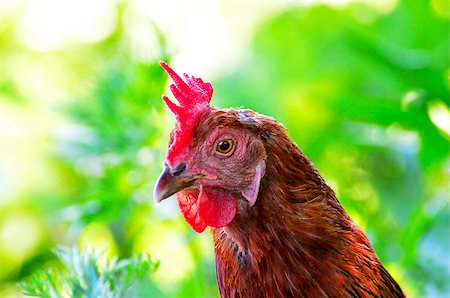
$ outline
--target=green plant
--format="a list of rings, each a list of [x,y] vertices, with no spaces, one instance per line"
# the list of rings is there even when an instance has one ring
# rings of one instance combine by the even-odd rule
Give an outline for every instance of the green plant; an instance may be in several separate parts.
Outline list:
[[[60,248],[52,250],[62,263],[62,268],[51,268],[47,270],[41,270],[33,273],[30,280],[20,282],[19,285],[25,295],[51,298],[70,297],[84,297],[88,298],[93,297],[138,297],[153,290],[148,276],[158,268],[158,262],[153,262],[148,255],[141,254],[128,259],[118,260],[117,258],[109,259],[104,256],[102,251],[97,251],[87,248],[82,252],[76,247],[58,247]]]

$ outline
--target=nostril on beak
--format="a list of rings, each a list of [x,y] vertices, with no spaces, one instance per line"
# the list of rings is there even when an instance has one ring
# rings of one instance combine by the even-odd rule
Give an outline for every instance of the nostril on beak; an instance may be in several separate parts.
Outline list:
[[[178,176],[180,175],[185,171],[186,167],[186,163],[182,163],[175,167],[175,168],[172,174],[174,176]]]

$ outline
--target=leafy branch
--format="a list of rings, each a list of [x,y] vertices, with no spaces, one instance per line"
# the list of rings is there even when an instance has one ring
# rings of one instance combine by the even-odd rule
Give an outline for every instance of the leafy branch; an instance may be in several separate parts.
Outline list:
[[[61,269],[49,268],[51,269],[34,272],[28,282],[24,281],[20,282],[19,285],[24,295],[48,298],[73,297],[76,298],[113,297],[138,297],[140,291],[151,286],[148,276],[156,270],[158,266],[158,262],[153,262],[148,255],[141,254],[128,259],[118,260],[116,257],[110,260],[103,256],[103,251],[96,251],[86,248],[83,253],[76,247],[59,247],[53,251],[63,265]]]

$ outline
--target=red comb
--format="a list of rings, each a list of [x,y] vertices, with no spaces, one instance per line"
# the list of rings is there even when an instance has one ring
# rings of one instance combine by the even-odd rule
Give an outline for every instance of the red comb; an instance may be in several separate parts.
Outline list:
[[[162,98],[170,110],[174,113],[176,120],[176,126],[174,132],[174,140],[167,153],[167,161],[171,162],[176,155],[185,147],[191,138],[194,129],[199,119],[203,113],[209,109],[213,91],[212,85],[207,82],[203,82],[202,78],[197,78],[184,74],[186,82],[164,62],[160,62],[160,64],[170,76],[174,83],[170,85],[171,92],[177,100],[180,105],[177,105],[171,101],[168,97],[163,95]]]

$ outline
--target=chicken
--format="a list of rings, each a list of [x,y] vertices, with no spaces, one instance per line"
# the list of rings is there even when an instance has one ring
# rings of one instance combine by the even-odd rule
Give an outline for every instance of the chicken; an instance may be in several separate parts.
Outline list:
[[[176,118],[176,125],[171,134],[164,169],[156,184],[154,196],[157,203],[175,194],[181,211],[188,224],[199,233],[210,227],[213,234],[216,265],[216,276],[221,297],[404,297],[402,290],[378,259],[367,237],[349,217],[331,189],[325,182],[311,162],[288,136],[284,127],[273,119],[250,110],[218,109],[210,106],[213,90],[211,84],[185,74],[184,80],[162,61],[162,66],[175,83],[169,87],[180,105],[174,103],[163,95],[163,99]]]

